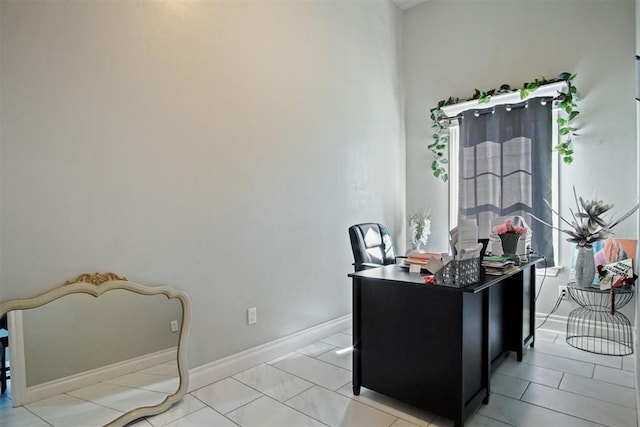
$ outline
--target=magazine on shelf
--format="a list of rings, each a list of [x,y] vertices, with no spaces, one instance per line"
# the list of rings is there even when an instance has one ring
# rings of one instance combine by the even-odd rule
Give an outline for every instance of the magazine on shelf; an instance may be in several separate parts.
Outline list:
[[[510,267],[515,265],[514,261],[508,257],[498,256],[485,256],[482,261],[482,265],[486,267],[501,268],[505,268]]]
[[[633,263],[631,259],[626,259],[605,265],[604,268],[605,274],[600,279],[599,286],[601,290],[606,290],[621,286],[624,280],[625,279],[633,277]]]
[[[489,275],[498,276],[507,274],[518,269],[518,267],[514,265],[513,265],[503,268],[499,268],[485,267],[485,274]]]
[[[502,256],[484,256],[481,266],[485,267],[485,273],[489,275],[503,275],[508,273],[518,268],[517,267],[512,259]]]

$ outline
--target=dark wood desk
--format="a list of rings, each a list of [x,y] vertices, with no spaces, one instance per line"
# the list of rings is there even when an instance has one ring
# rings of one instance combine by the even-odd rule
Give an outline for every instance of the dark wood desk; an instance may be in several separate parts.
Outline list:
[[[523,351],[527,344],[534,345],[535,287],[535,260],[504,276],[488,276],[479,283],[462,288],[454,288],[426,283],[422,278],[425,274],[409,273],[407,269],[394,265],[360,271],[349,275],[353,280],[353,392],[358,395],[362,386],[453,420],[456,426],[462,426],[465,420],[480,403],[488,403],[491,371],[512,351],[516,352],[518,361],[522,361]]]

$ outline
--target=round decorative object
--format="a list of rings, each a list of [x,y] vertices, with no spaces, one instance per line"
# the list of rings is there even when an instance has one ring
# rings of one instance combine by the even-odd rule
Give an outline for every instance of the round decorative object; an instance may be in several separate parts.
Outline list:
[[[593,248],[589,246],[578,246],[577,249],[575,264],[575,280],[577,285],[581,287],[591,287],[595,276],[596,271],[594,257]]]

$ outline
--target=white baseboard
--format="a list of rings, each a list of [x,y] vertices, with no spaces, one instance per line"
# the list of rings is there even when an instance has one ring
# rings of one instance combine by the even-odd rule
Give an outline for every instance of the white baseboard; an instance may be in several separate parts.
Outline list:
[[[15,394],[12,396],[14,401],[14,406],[25,405],[32,402],[40,400],[73,390],[88,386],[103,381],[151,367],[164,363],[177,360],[177,346],[150,354],[134,358],[121,362],[62,378],[26,388],[23,396],[19,396],[17,402]]]
[[[285,354],[310,344],[320,339],[349,328],[352,323],[352,315],[347,315],[307,329],[226,357],[189,370],[189,392],[190,392],[260,364],[267,362]]]
[[[314,342],[329,335],[351,327],[352,315],[347,315],[259,346],[243,351],[189,370],[189,392],[193,391],[260,364],[266,362]],[[567,316],[551,315],[541,328],[564,333],[566,333]],[[546,313],[536,313],[535,320],[535,326],[540,325],[546,316]]]
[[[554,315],[550,315],[549,317],[540,328],[553,331],[558,332],[566,333],[566,327],[568,318],[565,316]],[[536,313],[535,318],[535,326],[537,327],[542,324],[542,323],[548,315],[545,313]]]

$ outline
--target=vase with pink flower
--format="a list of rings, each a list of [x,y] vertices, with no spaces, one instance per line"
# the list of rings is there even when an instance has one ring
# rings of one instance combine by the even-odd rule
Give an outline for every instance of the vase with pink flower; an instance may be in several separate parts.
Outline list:
[[[518,226],[514,226],[512,218],[508,218],[501,224],[493,227],[493,232],[497,234],[500,237],[503,251],[503,256],[507,257],[514,261],[514,262],[519,265],[520,259],[516,252],[517,252],[517,247],[521,236],[526,234],[527,230],[526,227]]]

